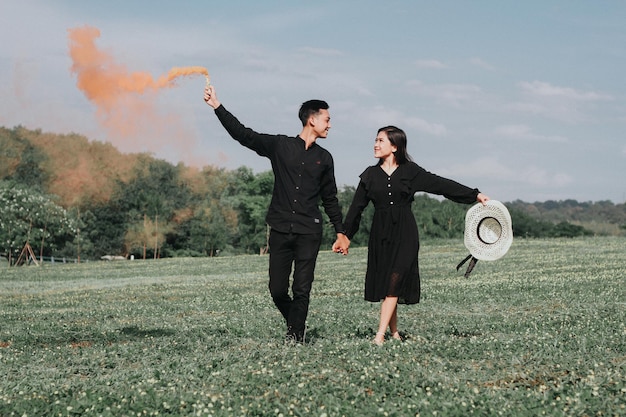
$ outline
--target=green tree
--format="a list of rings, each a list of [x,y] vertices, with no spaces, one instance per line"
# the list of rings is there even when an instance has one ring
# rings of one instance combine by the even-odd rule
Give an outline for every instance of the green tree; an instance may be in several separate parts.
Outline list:
[[[220,202],[234,208],[237,212],[238,226],[232,245],[247,253],[257,253],[267,247],[267,239],[268,227],[265,220],[266,213],[271,199],[274,181],[273,172],[267,171],[255,175],[250,168],[242,167],[233,172],[229,185]]]
[[[20,162],[20,158],[23,146],[18,142],[14,131],[0,126],[0,180],[8,179],[12,176]]]
[[[209,207],[205,208],[204,214],[209,220],[207,224],[208,232],[206,235],[206,245],[203,252],[210,256],[216,256],[222,251],[230,249],[232,247],[230,244],[238,223],[236,213],[229,207],[220,205],[219,200],[214,200]]]
[[[183,172],[184,184],[190,191],[190,200],[185,207],[176,211],[173,218],[174,227],[167,237],[167,241],[175,256],[214,256],[225,251],[230,252],[234,251],[233,240],[237,233],[238,223],[237,213],[228,199],[224,197],[228,190],[233,188],[233,174],[227,171],[211,167],[204,167],[201,172],[189,171]]]
[[[44,171],[43,166],[47,158],[46,154],[32,144],[26,136],[29,132],[22,127],[16,127],[9,134],[9,138],[5,137],[4,141],[11,142],[12,149],[20,149],[20,154],[11,174],[7,178],[19,184],[36,189],[41,192],[44,190],[48,179],[48,174]],[[7,150],[3,153],[15,154],[15,151]],[[36,134],[40,134],[40,131],[35,131]]]
[[[89,211],[83,211],[77,207],[68,208],[67,210],[68,215],[74,223],[76,227],[76,232],[73,239],[66,241],[63,247],[57,252],[59,256],[71,258],[77,258],[79,262],[86,259],[93,259],[95,256],[94,251],[94,247],[87,225],[89,222],[93,222],[93,213]]]
[[[436,232],[431,235],[426,232],[425,237],[458,238],[463,236],[465,225],[465,215],[470,206],[458,203],[448,200],[439,201],[431,198],[430,208],[431,212],[432,224],[436,226]]]
[[[570,237],[589,236],[593,234],[592,232],[579,225],[577,225],[567,222],[563,221],[553,226],[550,231],[549,234],[550,237]]]
[[[144,213],[153,219],[157,215],[162,218],[170,219],[176,210],[185,206],[188,202],[190,197],[188,188],[179,180],[179,168],[163,160],[156,160],[146,157],[140,159],[135,170],[135,177],[126,184],[120,184],[116,198],[119,203],[121,209],[126,211],[126,215],[142,220]]]
[[[517,209],[510,208],[509,210],[511,217],[513,235],[517,237],[537,238],[542,237],[546,237],[549,233],[553,226],[553,224],[549,222],[536,219],[530,215]]]
[[[172,227],[170,223],[177,211],[186,207],[191,202],[191,194],[189,189],[180,179],[179,173],[182,166],[174,166],[166,161],[153,159],[147,155],[139,159],[134,178],[127,183],[118,182],[118,187],[111,200],[107,205],[108,216],[116,225],[115,229],[116,235],[112,237],[114,241],[122,242],[121,248],[126,256],[130,247],[137,249],[133,242],[124,240],[136,235],[137,227],[147,225],[143,235],[153,234],[156,244],[146,246],[146,257],[155,257],[155,251],[159,251],[159,256],[169,256],[170,247],[166,239],[165,234],[171,233]],[[142,251],[136,255],[144,256]],[[151,221],[147,222],[143,218],[147,218]]]
[[[447,235],[446,226],[447,222],[435,214],[439,208],[440,202],[424,193],[414,195],[416,196],[412,205],[412,211],[416,219],[418,230],[420,234],[420,238],[440,238]]]
[[[34,249],[36,256],[51,256],[67,242],[72,240],[76,234],[76,228],[75,223],[63,208],[55,204],[51,198],[25,186],[2,180],[0,184],[0,241],[2,245],[2,250],[10,261],[15,261],[27,243]]]
[[[124,238],[127,227],[126,217],[123,212],[118,201],[114,200],[100,204],[87,210],[83,210],[82,218],[85,224],[81,234],[84,238],[92,243],[93,249],[89,256],[97,259],[104,255],[116,255],[124,253]]]

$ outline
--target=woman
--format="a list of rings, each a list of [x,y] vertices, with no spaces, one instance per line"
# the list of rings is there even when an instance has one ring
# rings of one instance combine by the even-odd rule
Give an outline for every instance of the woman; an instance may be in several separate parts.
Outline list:
[[[411,208],[415,193],[421,191],[441,195],[455,202],[468,204],[478,201],[484,204],[490,198],[476,190],[472,189],[456,182],[430,173],[413,162],[407,151],[407,139],[403,130],[393,126],[380,128],[375,140],[374,155],[380,161],[374,166],[368,167],[360,176],[360,181],[344,223],[347,237],[351,240],[358,230],[362,213],[370,201],[374,204],[375,210],[368,243],[368,261],[365,284],[365,300],[372,302],[382,301],[379,324],[374,343],[382,346],[388,327],[393,339],[401,340],[397,325],[397,304],[417,304],[420,299],[420,280],[418,266],[419,237],[416,223]],[[348,253],[337,245],[333,245],[336,252]]]

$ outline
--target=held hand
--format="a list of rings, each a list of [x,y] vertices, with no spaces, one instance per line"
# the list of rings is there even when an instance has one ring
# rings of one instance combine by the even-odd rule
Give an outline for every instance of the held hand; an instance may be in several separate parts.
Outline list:
[[[477,201],[485,205],[487,201],[491,200],[490,199],[487,195],[480,193],[477,196]]]
[[[338,253],[340,253],[344,255],[347,255],[349,251],[350,240],[342,233],[338,233],[337,238],[332,247],[333,252]]]
[[[341,254],[346,255],[348,254],[348,250],[347,246],[345,249],[339,242],[339,240],[336,240],[332,247],[332,251],[336,253],[340,253]]]
[[[214,109],[215,109],[220,106],[220,103],[215,92],[214,86],[210,85],[205,87],[204,94],[204,101],[210,106]]]

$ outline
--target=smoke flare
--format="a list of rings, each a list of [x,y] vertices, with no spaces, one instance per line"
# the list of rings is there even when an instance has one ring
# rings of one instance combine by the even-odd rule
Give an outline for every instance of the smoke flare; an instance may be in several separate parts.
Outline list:
[[[155,90],[173,86],[173,82],[177,77],[196,75],[205,75],[208,79],[208,69],[198,66],[172,68],[168,73],[155,80],[148,72],[130,72],[123,66],[116,63],[112,56],[98,49],[95,43],[96,38],[100,37],[100,31],[96,28],[86,26],[81,28],[69,29],[70,53],[73,63],[71,69],[77,76],[77,86],[85,93],[88,98],[98,104],[108,106],[114,104],[126,94],[131,93],[143,93],[149,90]]]
[[[76,84],[90,102],[95,103],[98,121],[108,132],[110,140],[124,151],[136,152],[153,151],[165,151],[175,140],[177,152],[188,150],[188,156],[192,154],[191,147],[195,145],[193,137],[183,126],[177,115],[170,112],[166,115],[158,114],[155,108],[155,94],[164,89],[175,87],[177,78],[204,74],[208,84],[210,79],[207,69],[200,66],[174,67],[167,74],[154,78],[150,73],[143,71],[130,71],[123,65],[117,62],[112,55],[99,49],[95,42],[100,36],[100,31],[96,27],[84,26],[68,30],[69,54],[72,60],[71,72],[76,75]]]

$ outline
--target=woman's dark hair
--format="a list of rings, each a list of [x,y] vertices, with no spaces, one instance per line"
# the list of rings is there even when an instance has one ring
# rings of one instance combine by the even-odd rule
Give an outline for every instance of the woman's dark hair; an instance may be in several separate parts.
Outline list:
[[[313,99],[315,100],[310,100],[303,103],[300,108],[298,116],[302,123],[302,126],[306,126],[309,118],[313,115],[317,114],[321,109],[328,110],[329,106],[324,100],[319,100]]]
[[[407,139],[406,135],[404,131],[394,126],[387,126],[379,129],[377,133],[385,132],[389,140],[392,145],[396,146],[397,150],[394,153],[396,159],[396,163],[400,165],[413,160],[407,152]]]

